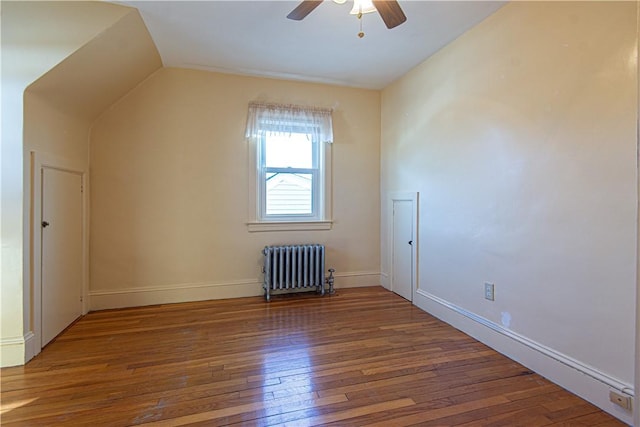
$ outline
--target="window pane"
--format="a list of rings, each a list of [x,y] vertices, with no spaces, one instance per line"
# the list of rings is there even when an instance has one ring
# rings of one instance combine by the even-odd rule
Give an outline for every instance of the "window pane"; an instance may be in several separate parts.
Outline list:
[[[267,135],[265,139],[265,166],[270,167],[285,168],[289,167],[294,168],[313,168],[313,145],[310,135],[301,133],[294,133],[283,135]]]
[[[266,215],[310,215],[313,213],[312,206],[312,174],[276,173],[266,173]]]

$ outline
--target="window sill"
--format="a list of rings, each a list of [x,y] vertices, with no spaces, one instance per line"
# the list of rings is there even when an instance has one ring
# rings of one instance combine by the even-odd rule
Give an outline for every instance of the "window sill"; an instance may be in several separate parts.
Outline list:
[[[251,232],[284,231],[303,231],[326,230],[331,230],[333,221],[326,220],[324,221],[289,222],[251,222],[247,223],[248,231]]]

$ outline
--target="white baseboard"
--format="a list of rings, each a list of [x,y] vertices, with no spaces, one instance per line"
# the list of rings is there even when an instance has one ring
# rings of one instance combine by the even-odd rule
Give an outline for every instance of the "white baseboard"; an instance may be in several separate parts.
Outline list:
[[[25,336],[25,357],[24,364],[30,360],[38,354],[39,354],[41,350],[40,346],[36,343],[36,339],[35,335],[33,331],[29,331]]]
[[[380,272],[366,272],[356,272],[334,273],[335,280],[334,287],[337,288],[350,288],[359,287],[380,286]]]
[[[422,290],[417,290],[414,301],[415,305],[528,368],[604,410],[627,424],[632,425],[632,413],[623,409],[609,401],[609,391],[614,390],[632,397],[634,393],[633,386],[542,344],[516,333],[496,323]]]
[[[391,289],[390,280],[388,273],[382,272],[380,274],[380,285],[386,289],[389,290]]]
[[[25,342],[24,337],[11,337],[0,339],[0,367],[7,367],[23,365],[25,361]]]
[[[177,284],[165,286],[145,287],[130,288],[113,290],[98,290],[89,292],[89,311],[108,309],[162,304],[243,297],[260,296],[264,294],[262,283],[255,280],[248,279],[244,280],[222,283],[195,283]],[[376,286],[380,284],[380,272],[347,272],[334,274],[335,279],[334,288],[348,288],[353,287]]]
[[[23,365],[37,354],[35,343],[35,336],[31,331],[24,335],[26,336],[21,336],[4,338],[0,340],[0,367],[7,367]]]
[[[248,280],[223,283],[195,283],[177,284],[165,286],[127,288],[114,290],[89,291],[89,303],[90,311],[106,309],[143,306],[150,305],[197,301],[255,296],[262,295],[262,285],[254,280]]]

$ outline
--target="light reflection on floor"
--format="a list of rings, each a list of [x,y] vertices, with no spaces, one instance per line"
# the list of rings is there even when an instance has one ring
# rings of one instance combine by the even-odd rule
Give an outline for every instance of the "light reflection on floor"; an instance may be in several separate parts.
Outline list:
[[[309,325],[288,325],[289,315],[281,313],[276,318],[269,316],[269,323],[279,331],[276,335],[266,339],[270,342],[263,347],[261,378],[263,388],[262,399],[264,406],[264,413],[266,417],[281,415],[288,412],[304,410],[307,417],[315,414],[315,402],[318,398],[318,394],[314,390],[313,377],[311,373],[314,364],[308,338],[304,330]],[[306,313],[307,321],[313,321],[313,313]],[[299,314],[290,316],[300,319]]]
[[[1,403],[0,406],[0,414],[4,414],[9,412],[14,409],[27,405],[33,402],[38,400],[38,398],[34,398],[30,399],[27,399],[13,402],[9,403]]]

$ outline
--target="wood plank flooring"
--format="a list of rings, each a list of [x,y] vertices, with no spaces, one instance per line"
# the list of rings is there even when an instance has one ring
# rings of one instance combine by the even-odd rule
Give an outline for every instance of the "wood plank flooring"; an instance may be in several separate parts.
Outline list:
[[[145,307],[90,313],[72,326],[24,367],[1,369],[1,425],[50,426],[122,426],[143,424],[149,426],[226,426],[230,425],[351,426],[541,426],[554,425],[615,426],[624,425],[609,415],[415,307],[403,299],[379,287],[338,290],[334,296],[275,296],[269,304],[259,297]]]

